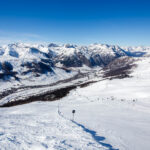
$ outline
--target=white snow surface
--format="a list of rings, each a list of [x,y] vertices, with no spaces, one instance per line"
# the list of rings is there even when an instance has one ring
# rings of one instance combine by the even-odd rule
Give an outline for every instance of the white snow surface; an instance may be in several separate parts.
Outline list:
[[[103,149],[113,150],[117,149],[124,150],[150,150],[150,92],[150,76],[149,78],[150,70],[150,62],[149,58],[141,58],[136,62],[138,66],[132,73],[132,78],[119,79],[100,81],[89,86],[71,91],[68,95],[59,101],[51,102],[36,102],[24,105],[17,106],[9,108],[0,108],[0,149],[3,150],[7,149],[16,150],[48,150],[99,150]],[[73,122],[72,110],[76,110]]]

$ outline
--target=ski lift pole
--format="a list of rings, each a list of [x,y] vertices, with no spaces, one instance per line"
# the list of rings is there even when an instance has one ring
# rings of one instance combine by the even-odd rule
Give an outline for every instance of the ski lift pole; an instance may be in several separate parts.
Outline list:
[[[74,121],[74,118],[75,110],[72,110],[73,118],[72,120]]]

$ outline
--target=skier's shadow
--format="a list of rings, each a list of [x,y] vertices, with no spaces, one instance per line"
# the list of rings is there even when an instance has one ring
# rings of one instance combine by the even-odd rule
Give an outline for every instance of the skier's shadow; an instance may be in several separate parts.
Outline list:
[[[80,127],[86,132],[90,134],[96,142],[107,148],[109,149],[107,150],[120,150],[118,149],[113,148],[113,146],[109,144],[103,142],[101,142],[105,140],[105,137],[99,136],[98,136],[96,132],[87,128],[81,124],[78,123],[72,120],[72,122],[76,124],[76,125]]]

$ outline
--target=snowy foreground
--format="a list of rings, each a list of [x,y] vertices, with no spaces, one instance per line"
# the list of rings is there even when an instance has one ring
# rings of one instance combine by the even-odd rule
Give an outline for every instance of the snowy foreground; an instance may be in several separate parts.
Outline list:
[[[108,80],[95,83],[87,87],[81,88],[71,91],[69,95],[58,101],[52,102],[36,102],[24,105],[17,106],[9,108],[0,108],[0,150],[43,150],[47,149],[52,150],[92,150],[118,150],[116,149],[125,150],[150,150],[150,92],[150,76],[149,78],[150,70],[149,68],[150,62],[148,58],[143,58],[143,60],[137,62],[138,66],[134,71],[131,78]],[[74,121],[72,121],[72,109],[76,110]]]

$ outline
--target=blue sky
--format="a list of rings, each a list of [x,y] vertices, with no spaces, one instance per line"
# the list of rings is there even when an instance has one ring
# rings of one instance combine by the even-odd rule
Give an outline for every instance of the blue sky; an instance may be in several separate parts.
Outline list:
[[[149,45],[150,37],[150,0],[84,0],[0,0],[0,44],[6,43],[17,42],[46,42],[67,43],[71,43],[83,45],[87,44],[96,43],[102,43],[122,45]]]

